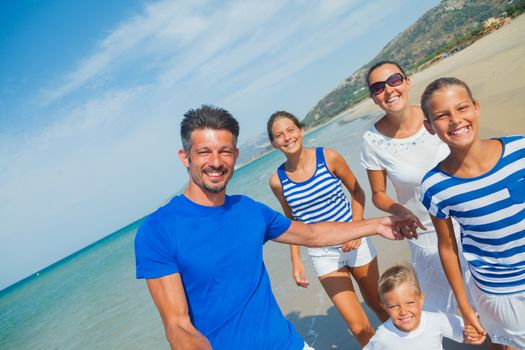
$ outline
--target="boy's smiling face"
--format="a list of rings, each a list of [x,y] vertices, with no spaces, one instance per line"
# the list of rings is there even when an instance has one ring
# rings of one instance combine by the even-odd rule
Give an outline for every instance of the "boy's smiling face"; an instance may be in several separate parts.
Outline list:
[[[444,87],[434,92],[426,104],[428,109],[430,120],[426,120],[425,125],[428,131],[433,134],[437,134],[440,139],[452,148],[460,148],[470,146],[477,136],[479,125],[480,107],[478,101],[473,101],[465,88],[461,86],[454,85],[452,86]]]
[[[399,330],[407,333],[417,329],[420,323],[424,297],[423,293],[420,294],[414,286],[406,282],[399,285],[392,290],[383,294],[382,299],[382,304],[393,323]]]

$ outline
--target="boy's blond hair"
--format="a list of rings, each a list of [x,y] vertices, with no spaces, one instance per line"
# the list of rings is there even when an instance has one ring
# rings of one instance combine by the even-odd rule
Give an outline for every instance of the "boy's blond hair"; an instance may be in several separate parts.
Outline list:
[[[384,294],[385,294],[391,291],[395,288],[404,283],[410,284],[414,289],[418,295],[421,295],[421,290],[417,276],[415,271],[413,267],[406,263],[402,263],[393,266],[386,270],[381,276],[379,280],[379,288],[378,286],[381,301],[383,301]]]

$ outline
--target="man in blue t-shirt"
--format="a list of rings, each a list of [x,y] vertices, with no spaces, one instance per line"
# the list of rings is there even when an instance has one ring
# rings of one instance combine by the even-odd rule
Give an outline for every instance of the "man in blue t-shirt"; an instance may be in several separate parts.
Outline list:
[[[135,241],[136,265],[137,278],[145,278],[151,294],[163,321],[167,337],[172,349],[259,350],[290,350],[310,349],[282,314],[272,293],[270,282],[263,260],[263,244],[269,240],[284,243],[312,246],[335,245],[376,233],[390,239],[401,239],[400,230],[415,232],[415,224],[412,220],[392,217],[345,223],[326,222],[308,225],[292,221],[274,210],[245,196],[226,196],[226,185],[233,174],[235,162],[239,152],[236,146],[239,129],[237,121],[224,109],[204,105],[200,109],[187,111],[181,125],[181,136],[183,147],[179,152],[179,158],[188,171],[189,183],[183,194],[176,196],[167,204],[149,216],[139,228]]]

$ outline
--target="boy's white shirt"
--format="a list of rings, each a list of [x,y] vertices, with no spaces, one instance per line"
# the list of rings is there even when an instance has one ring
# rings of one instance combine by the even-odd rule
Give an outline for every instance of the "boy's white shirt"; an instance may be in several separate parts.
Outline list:
[[[435,312],[422,311],[420,323],[417,329],[408,333],[400,331],[393,323],[390,319],[378,327],[376,334],[371,339],[363,350],[386,350],[391,349],[418,350],[422,349],[435,350],[443,350],[442,342],[442,338],[446,337],[460,343],[463,342],[463,321],[460,316]]]

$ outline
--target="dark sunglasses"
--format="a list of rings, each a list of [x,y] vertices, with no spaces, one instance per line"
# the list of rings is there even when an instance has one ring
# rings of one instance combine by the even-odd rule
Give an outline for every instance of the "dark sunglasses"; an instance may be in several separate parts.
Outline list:
[[[379,81],[374,83],[369,86],[369,90],[372,95],[378,95],[382,93],[385,89],[385,84],[387,84],[392,87],[394,87],[398,86],[402,84],[405,78],[401,73],[395,73],[390,76],[384,81]]]

